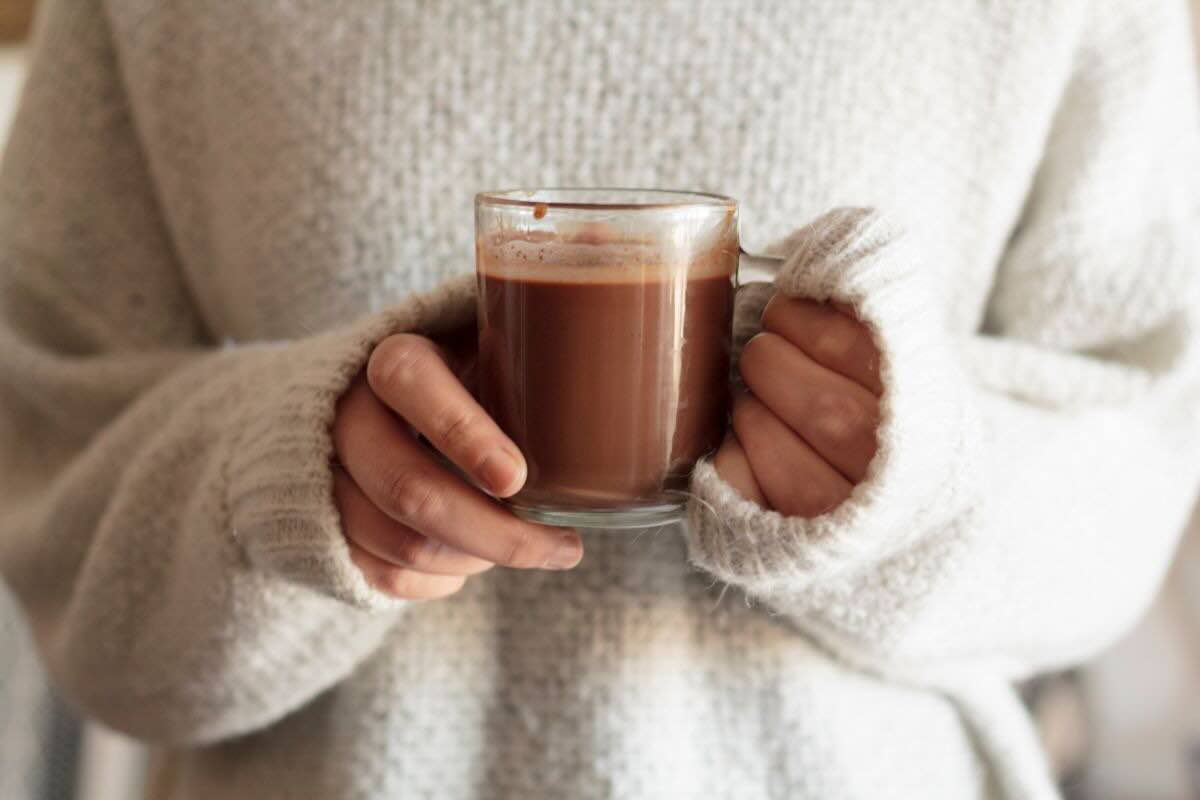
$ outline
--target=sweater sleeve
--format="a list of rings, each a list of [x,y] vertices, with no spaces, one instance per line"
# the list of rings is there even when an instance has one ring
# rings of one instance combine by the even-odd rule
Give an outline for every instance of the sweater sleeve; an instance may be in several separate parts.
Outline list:
[[[85,712],[120,730],[162,743],[207,742],[257,729],[282,716],[342,679],[375,649],[404,607],[371,589],[349,558],[332,498],[330,425],[338,397],[381,337],[398,330],[433,332],[471,319],[472,283],[459,280],[392,310],[301,341],[212,347],[176,263],[121,87],[100,3],[46,3],[28,81],[0,175],[0,569],[30,617],[42,657],[63,693]]]
[[[834,211],[790,238],[776,288],[786,294],[851,302],[878,339],[884,384],[877,451],[866,478],[840,507],[815,519],[788,518],[743,500],[704,462],[694,473],[689,542],[693,562],[757,599],[848,660],[877,671],[926,679],[937,672],[982,669],[1014,677],[1087,658],[1122,634],[1145,608],[1159,585],[1200,482],[1200,394],[1197,377],[1200,179],[1195,88],[1183,6],[1127,4],[1129,12],[1104,14],[1092,26],[1061,104],[1021,223],[999,267],[983,331],[967,338],[949,332],[938,309],[946,306],[929,274],[947,274],[924,261],[916,225],[903,230],[871,210]],[[745,291],[738,316],[749,334],[770,291]]]

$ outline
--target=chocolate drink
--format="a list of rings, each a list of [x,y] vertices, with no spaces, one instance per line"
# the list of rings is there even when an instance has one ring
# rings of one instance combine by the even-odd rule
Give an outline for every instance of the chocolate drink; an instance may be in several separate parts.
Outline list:
[[[524,453],[530,469],[527,484],[514,499],[518,504],[611,508],[653,502],[666,489],[684,489],[692,463],[719,444],[727,421],[729,352],[733,289],[731,277],[736,255],[720,253],[679,269],[644,263],[552,267],[515,260],[480,259],[480,372],[483,404]]]

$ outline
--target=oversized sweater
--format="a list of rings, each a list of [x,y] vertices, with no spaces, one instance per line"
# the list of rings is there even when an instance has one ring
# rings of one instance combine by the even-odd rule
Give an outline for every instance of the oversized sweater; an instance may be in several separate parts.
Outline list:
[[[1197,299],[1200,133],[1184,3],[1111,0],[1000,3],[848,1],[573,3],[550,0],[365,0],[199,4],[188,0],[59,0],[44,5],[28,82],[0,175],[0,569],[24,607],[53,680],[79,710],[158,747],[160,798],[887,798],[1053,797],[1054,790],[1011,682],[1089,657],[1130,626],[1155,592],[1200,478]],[[331,493],[329,428],[337,399],[381,337],[404,329],[434,335],[471,321],[471,193],[512,185],[632,185],[714,190],[741,199],[744,242],[788,256],[774,289],[851,303],[879,341],[884,386],[877,454],[866,478],[840,507],[816,519],[787,518],[740,498],[705,461],[695,470],[689,524],[636,534],[587,532],[583,564],[565,573],[493,569],[447,600],[401,603],[375,592],[351,563]],[[772,286],[741,291],[737,335],[746,339]]]

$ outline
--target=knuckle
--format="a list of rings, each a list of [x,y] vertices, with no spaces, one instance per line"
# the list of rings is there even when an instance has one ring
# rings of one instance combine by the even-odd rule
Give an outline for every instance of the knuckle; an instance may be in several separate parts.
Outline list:
[[[531,528],[526,525],[518,525],[506,544],[505,551],[500,563],[510,566],[532,566],[536,564],[533,555],[533,534]]]
[[[478,415],[468,410],[458,410],[447,413],[438,426],[438,440],[445,450],[460,453],[470,450],[480,439],[481,427]]]
[[[399,563],[412,567],[419,567],[424,565],[428,560],[429,555],[428,540],[423,536],[414,532],[407,532],[397,538],[394,544],[393,555]]]
[[[428,374],[429,360],[434,354],[425,340],[421,337],[410,334],[397,334],[384,339],[373,351],[368,361],[367,378],[371,388],[377,392],[392,390],[401,390],[416,385],[421,379],[423,374]]]
[[[403,520],[415,523],[427,523],[438,516],[443,502],[442,496],[435,483],[426,475],[414,470],[407,470],[398,473],[388,484],[387,497],[392,508]]]
[[[810,349],[809,354],[818,362],[827,365],[836,365],[844,363],[851,355],[857,342],[857,332],[848,324],[832,324],[825,326],[814,336],[809,345]]]
[[[858,439],[873,429],[871,422],[872,415],[861,400],[849,393],[831,390],[817,392],[812,400],[812,423],[819,435],[827,441],[837,445],[845,445]]]

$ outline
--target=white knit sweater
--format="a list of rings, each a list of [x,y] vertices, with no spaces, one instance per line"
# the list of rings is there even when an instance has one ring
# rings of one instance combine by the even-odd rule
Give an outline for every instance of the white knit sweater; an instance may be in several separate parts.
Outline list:
[[[32,71],[0,177],[0,567],[29,614],[52,678],[85,713],[166,748],[157,791],[170,798],[1041,798],[1054,792],[1009,681],[1094,654],[1128,627],[1155,591],[1200,476],[1200,393],[1196,382],[1199,132],[1183,2],[1118,0],[988,3],[819,0],[751,3],[366,0],[201,4],[183,0],[62,0],[45,5]],[[885,385],[879,453],[866,480],[843,506],[816,520],[785,518],[740,499],[702,464],[687,529],[587,536],[584,564],[566,574],[493,570],[447,601],[401,604],[376,595],[349,561],[331,496],[329,425],[336,399],[380,336],[405,328],[433,333],[471,321],[470,279],[414,295],[472,267],[470,196],[479,187],[538,185],[651,185],[721,191],[741,198],[747,245],[782,239],[781,291],[852,302],[879,336]],[[751,331],[767,291],[759,285],[742,293],[738,333]]]

